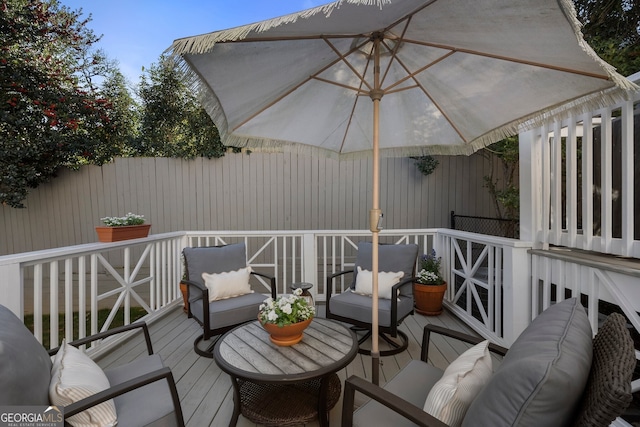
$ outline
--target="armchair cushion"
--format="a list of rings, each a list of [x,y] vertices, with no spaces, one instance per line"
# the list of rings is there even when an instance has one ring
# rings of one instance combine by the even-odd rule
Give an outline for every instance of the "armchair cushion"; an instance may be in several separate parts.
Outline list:
[[[49,389],[50,400],[54,405],[67,406],[109,388],[110,383],[102,369],[82,351],[63,341],[60,349],[55,357],[51,374],[51,381]],[[116,410],[113,400],[109,400],[71,417],[67,420],[73,427],[100,427],[115,426],[117,422]]]
[[[217,328],[231,326],[243,323],[249,320],[256,320],[259,311],[259,307],[266,299],[264,295],[259,293],[251,293],[232,298],[217,300],[204,305],[204,313],[203,308],[202,299],[194,301],[190,303],[190,309],[194,317],[202,322],[204,320],[204,316],[208,315],[210,324]]]
[[[219,273],[202,273],[202,278],[209,291],[209,302],[247,294],[252,292],[249,282],[251,267],[249,266],[237,270]]]
[[[592,331],[585,310],[575,297],[553,305],[538,316],[534,320],[516,340],[513,344],[489,383],[474,400],[469,409],[462,425],[470,427],[536,426],[568,425],[574,415],[588,378],[592,360]]]
[[[378,297],[385,299],[392,299],[392,289],[393,285],[397,284],[404,275],[403,271],[395,272],[388,272],[380,271],[378,274]],[[357,267],[357,272],[355,288],[355,292],[361,294],[371,296],[372,294],[372,280],[373,276],[371,271],[365,270],[358,266]]]
[[[118,421],[118,427],[129,426],[175,426],[175,409],[170,403],[172,399],[170,389],[166,381],[157,381],[125,394],[115,397],[114,401],[117,409]],[[153,372],[164,367],[163,361],[159,355],[153,354],[133,361],[127,364],[104,370],[111,385],[117,385],[133,378]]]
[[[445,369],[443,376],[433,387],[429,393],[424,405],[424,410],[452,427],[460,426],[468,408],[475,397],[491,378],[492,373],[492,360],[488,349],[489,341],[485,340],[464,352]]]
[[[238,270],[247,266],[246,255],[246,248],[244,243],[235,244],[218,247],[187,247],[183,250],[187,279],[203,285],[202,273],[219,273]]]
[[[404,273],[403,277],[408,278],[414,276],[415,270],[415,265],[418,253],[418,245],[414,244],[404,244],[402,245],[379,245],[379,271],[401,271]],[[359,266],[364,270],[372,271],[372,251],[373,247],[371,242],[358,242],[358,249],[354,271],[355,276],[351,288],[355,288],[357,277],[357,267]],[[404,295],[412,295],[412,286],[406,286],[399,292]]]
[[[367,323],[371,323],[372,316],[371,303],[371,297],[358,294],[353,292],[347,291],[331,297],[331,314],[344,317]],[[392,327],[391,316],[391,299],[379,299],[379,317],[378,322],[381,327]],[[401,295],[398,299],[397,304],[397,318],[401,319],[407,316],[413,309],[413,298]]]
[[[443,376],[443,371],[429,364],[416,360],[412,360],[390,380],[386,384],[384,388],[388,391],[419,408],[423,406],[430,389]],[[365,427],[376,426],[386,426],[401,427],[416,426],[412,422],[399,414],[390,410],[386,406],[372,399],[353,413],[353,425]]]

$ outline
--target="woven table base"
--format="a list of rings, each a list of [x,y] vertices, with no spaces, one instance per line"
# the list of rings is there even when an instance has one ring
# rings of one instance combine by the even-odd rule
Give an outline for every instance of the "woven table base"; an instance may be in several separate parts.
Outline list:
[[[255,383],[239,380],[241,403],[241,414],[252,422],[267,426],[290,426],[302,424],[318,418],[318,398],[321,380],[317,379],[309,382],[288,384]],[[341,383],[337,374],[332,374],[329,378],[327,397],[328,410],[334,407],[339,399],[341,392]]]

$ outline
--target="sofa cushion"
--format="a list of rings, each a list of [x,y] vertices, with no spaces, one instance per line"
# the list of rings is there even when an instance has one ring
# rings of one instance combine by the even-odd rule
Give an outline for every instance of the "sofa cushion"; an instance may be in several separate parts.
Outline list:
[[[489,381],[492,375],[492,361],[488,346],[490,341],[486,340],[469,349],[459,356],[446,368],[442,378],[431,388],[424,405],[424,411],[453,427],[459,427],[470,405],[479,392]]]
[[[574,415],[588,378],[592,359],[592,331],[585,310],[577,299],[573,298],[556,304],[539,315],[522,333],[513,344],[489,383],[475,399],[468,410],[462,425],[466,427],[537,426],[557,426],[568,425]]]
[[[49,405],[48,390],[50,380],[51,360],[47,352],[19,318],[7,308],[0,304],[0,356],[0,405]]]

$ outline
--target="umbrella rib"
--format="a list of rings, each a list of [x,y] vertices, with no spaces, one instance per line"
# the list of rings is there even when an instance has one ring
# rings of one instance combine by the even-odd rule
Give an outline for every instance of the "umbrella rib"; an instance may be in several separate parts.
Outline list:
[[[438,48],[451,51],[451,53],[456,53],[456,52],[479,56],[527,65],[539,67],[552,70],[606,80],[610,80],[608,75],[599,74],[563,67],[556,66],[549,64],[521,59],[513,57],[499,55],[468,49],[434,43],[420,41],[409,39],[403,39],[404,42],[430,47]]]
[[[412,16],[413,15],[409,15],[405,21],[405,25],[400,36],[393,49],[389,49],[389,47],[384,38],[382,42],[388,50],[392,52],[391,58],[382,77],[380,81],[380,86],[382,86],[390,70],[393,63],[394,59],[397,59],[397,54],[400,44],[403,40],[410,23]],[[398,25],[401,23],[399,22],[396,24]]]
[[[347,60],[346,55],[341,54],[334,45],[330,43],[328,39],[323,37],[324,40],[334,52],[338,56],[338,60],[333,63],[332,65],[340,61],[344,62],[351,71],[360,79],[361,83],[365,84],[369,90],[373,89],[359,72],[355,69],[351,63]],[[360,48],[366,44],[366,42],[364,42],[359,45],[352,48],[347,54],[348,55],[356,51]],[[334,83],[327,80],[322,80],[330,83]],[[343,86],[342,84],[335,83],[340,86]],[[316,78],[320,79],[316,74]],[[344,86],[345,87],[349,88],[348,86]],[[355,89],[353,90],[360,91]]]
[[[305,79],[287,91],[286,91],[278,97],[251,115],[246,117],[245,119],[233,128],[233,131],[237,130],[245,124],[283,99],[311,80],[314,79],[346,88],[355,91],[359,93],[364,91],[328,80],[318,77],[318,75],[331,67],[341,61],[348,63],[340,53],[334,48],[332,44],[322,37],[338,56],[338,58],[332,61],[314,74]],[[359,47],[354,47],[349,53],[355,51]],[[361,83],[365,80],[354,70],[361,79]]]
[[[414,72],[411,72],[403,61],[398,58],[397,60],[400,65],[408,74],[408,76],[402,79],[385,89],[385,93],[393,93],[415,87],[419,87],[422,91],[439,111],[454,130],[466,144],[469,140],[464,136],[454,122],[429,93],[426,89],[415,77],[416,75],[435,64],[445,59],[455,52],[449,52],[436,60]],[[401,88],[394,91],[389,91],[389,89],[394,87],[411,78],[415,82],[415,86],[405,88]]]

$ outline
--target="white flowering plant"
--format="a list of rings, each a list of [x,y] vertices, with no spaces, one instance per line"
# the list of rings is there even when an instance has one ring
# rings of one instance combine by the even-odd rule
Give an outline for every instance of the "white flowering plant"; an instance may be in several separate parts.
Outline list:
[[[443,285],[444,280],[440,272],[441,257],[437,257],[435,250],[432,250],[431,254],[424,254],[420,259],[420,270],[417,274],[416,282],[421,284],[430,285]]]
[[[144,215],[139,215],[129,212],[126,216],[122,217],[105,217],[100,219],[106,226],[113,227],[125,226],[138,225],[142,225],[145,221]]]
[[[306,299],[301,296],[303,289],[295,289],[291,295],[278,296],[275,300],[271,297],[268,298],[260,305],[258,317],[262,324],[269,323],[275,324],[279,326],[283,326],[292,324],[307,320],[315,316],[315,308],[309,305]]]

